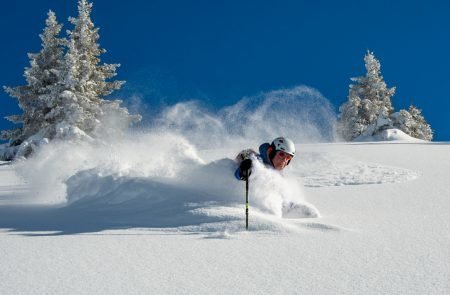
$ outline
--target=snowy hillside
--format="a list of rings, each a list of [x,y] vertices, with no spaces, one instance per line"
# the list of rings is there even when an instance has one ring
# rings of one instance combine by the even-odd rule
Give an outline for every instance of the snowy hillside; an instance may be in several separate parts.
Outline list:
[[[449,272],[450,268],[450,187],[448,183],[450,152],[448,144],[401,141],[342,144],[298,144],[298,154],[283,176],[258,166],[250,181],[250,228],[245,232],[244,183],[233,179],[233,158],[239,149],[197,149],[181,138],[170,135],[159,137],[157,149],[147,144],[153,140],[145,134],[130,144],[99,147],[79,146],[67,153],[67,146],[57,145],[44,149],[38,157],[12,165],[3,162],[0,167],[0,247],[2,262],[0,269],[0,294],[315,294],[448,294],[450,290]],[[287,200],[302,205],[295,215],[283,216],[281,205]]]

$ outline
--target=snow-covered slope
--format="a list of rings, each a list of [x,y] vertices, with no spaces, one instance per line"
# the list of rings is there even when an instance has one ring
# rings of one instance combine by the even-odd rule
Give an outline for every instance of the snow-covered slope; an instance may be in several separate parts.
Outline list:
[[[450,290],[448,274],[450,270],[450,187],[447,182],[450,171],[450,148],[448,144],[398,141],[342,144],[316,144],[298,145],[298,155],[282,176],[257,166],[250,183],[250,229],[245,231],[244,197],[245,184],[233,179],[233,158],[237,151],[232,149],[195,150],[187,143],[168,136],[148,157],[140,151],[147,149],[143,141],[136,140],[133,145],[90,150],[86,147],[66,156],[61,147],[45,151],[38,158],[12,165],[4,163],[0,166],[0,247],[2,262],[0,269],[0,294],[340,294],[448,294]],[[300,206],[296,215],[283,215],[282,203],[292,202]],[[57,153],[59,161],[48,160]]]

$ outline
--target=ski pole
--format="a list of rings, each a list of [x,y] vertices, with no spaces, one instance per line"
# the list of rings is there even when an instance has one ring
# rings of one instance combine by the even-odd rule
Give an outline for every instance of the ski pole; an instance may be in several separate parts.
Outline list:
[[[248,193],[248,188],[249,182],[248,178],[250,177],[247,177],[246,180],[246,230],[248,230],[248,222],[249,210]]]

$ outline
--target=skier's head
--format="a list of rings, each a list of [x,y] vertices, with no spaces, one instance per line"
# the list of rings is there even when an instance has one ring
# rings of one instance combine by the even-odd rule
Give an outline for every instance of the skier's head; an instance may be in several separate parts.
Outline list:
[[[289,139],[285,137],[279,137],[274,139],[269,148],[268,147],[268,152],[269,158],[272,163],[273,167],[277,170],[281,170],[285,168],[291,161],[295,154],[295,146],[293,142]]]

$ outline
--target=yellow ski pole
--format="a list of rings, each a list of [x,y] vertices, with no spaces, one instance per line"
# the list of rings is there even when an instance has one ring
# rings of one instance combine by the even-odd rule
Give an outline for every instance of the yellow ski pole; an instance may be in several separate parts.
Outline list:
[[[249,178],[247,175],[246,182],[246,230],[248,230],[248,223],[249,209],[248,192],[249,179],[247,178]]]

